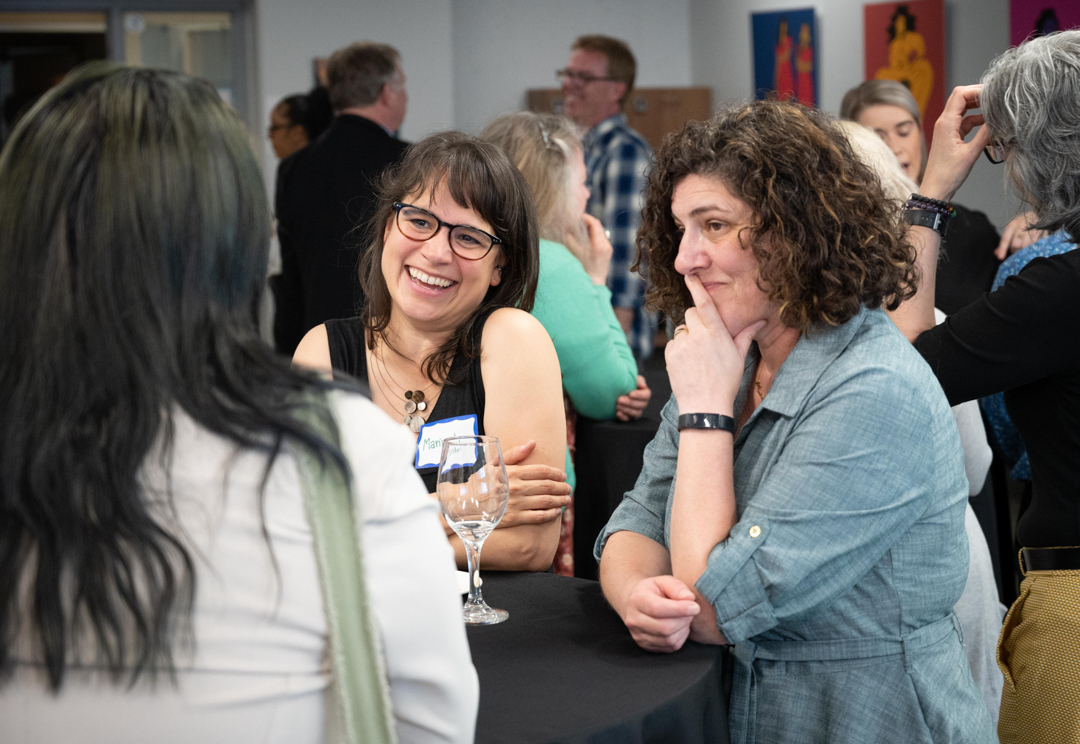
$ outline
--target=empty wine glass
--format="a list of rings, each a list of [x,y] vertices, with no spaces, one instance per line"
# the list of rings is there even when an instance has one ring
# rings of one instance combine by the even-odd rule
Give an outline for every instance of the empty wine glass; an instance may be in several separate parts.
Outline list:
[[[462,436],[444,438],[439,468],[437,492],[443,515],[447,522],[464,543],[467,555],[469,574],[469,596],[463,607],[463,617],[466,624],[477,625],[496,624],[508,619],[508,612],[490,607],[484,602],[480,588],[479,561],[483,543],[503,517],[509,500],[509,486],[498,439],[490,436]]]

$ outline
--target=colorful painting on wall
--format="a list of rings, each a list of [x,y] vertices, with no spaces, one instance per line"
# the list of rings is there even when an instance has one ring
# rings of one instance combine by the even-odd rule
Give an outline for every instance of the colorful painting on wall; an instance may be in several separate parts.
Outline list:
[[[885,79],[899,81],[908,87],[918,103],[928,147],[932,136],[934,124],[944,108],[945,95],[944,0],[912,0],[908,2],[894,2],[864,5],[865,79]]]
[[[1057,31],[1071,29],[1080,27],[1080,3],[1075,0],[1011,0],[1010,11],[1011,45],[1016,46],[1030,37],[1040,36]]]
[[[808,106],[816,106],[818,102],[818,77],[817,50],[818,44],[814,8],[805,8],[785,11],[752,14],[752,33],[754,64],[754,95],[760,100],[772,95],[782,100],[793,100]]]

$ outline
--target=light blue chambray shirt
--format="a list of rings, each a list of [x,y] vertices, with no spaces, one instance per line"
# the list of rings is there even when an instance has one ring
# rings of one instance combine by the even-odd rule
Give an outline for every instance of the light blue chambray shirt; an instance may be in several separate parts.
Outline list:
[[[952,612],[967,578],[968,550],[963,521],[968,491],[959,436],[948,403],[929,367],[882,310],[864,310],[844,325],[804,335],[781,367],[768,394],[743,427],[734,443],[734,486],[738,520],[729,537],[715,547],[695,588],[714,606],[719,628],[734,646],[735,670],[729,714],[732,743],[797,744],[816,742],[996,742],[990,718],[973,681]],[[663,410],[661,428],[646,450],[643,471],[597,540],[595,554],[599,561],[608,536],[623,529],[640,533],[668,547],[678,446],[677,405],[673,398]],[[741,411],[751,380],[758,349],[751,347],[735,409]]]

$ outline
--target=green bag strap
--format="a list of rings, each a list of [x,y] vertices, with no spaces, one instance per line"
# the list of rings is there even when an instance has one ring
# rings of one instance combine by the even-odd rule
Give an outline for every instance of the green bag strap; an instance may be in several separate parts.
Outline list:
[[[396,732],[392,717],[392,708],[378,636],[373,617],[367,602],[359,527],[352,494],[340,471],[329,463],[325,465],[306,447],[294,446],[302,486],[307,516],[313,535],[327,623],[333,675],[339,693],[343,727],[348,744],[396,744]],[[325,396],[312,397],[303,420],[327,441],[338,443],[338,437],[314,411],[320,409],[331,416]]]

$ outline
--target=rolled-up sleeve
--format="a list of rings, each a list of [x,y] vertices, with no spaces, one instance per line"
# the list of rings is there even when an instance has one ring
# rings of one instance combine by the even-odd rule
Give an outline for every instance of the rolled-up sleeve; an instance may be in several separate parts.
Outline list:
[[[666,532],[669,496],[675,473],[678,453],[677,404],[673,396],[662,410],[661,423],[657,434],[645,449],[642,470],[632,490],[626,494],[597,538],[594,548],[594,557],[599,563],[608,538],[618,531],[632,531],[649,538],[666,547],[668,543]]]
[[[921,517],[946,509],[968,496],[958,435],[944,400],[930,400],[926,390],[910,384],[888,369],[871,367],[827,389],[817,389],[798,414],[778,456],[748,501],[730,535],[712,550],[696,588],[715,608],[718,627],[730,642],[741,642],[788,620],[796,620],[830,604],[852,588]]]

